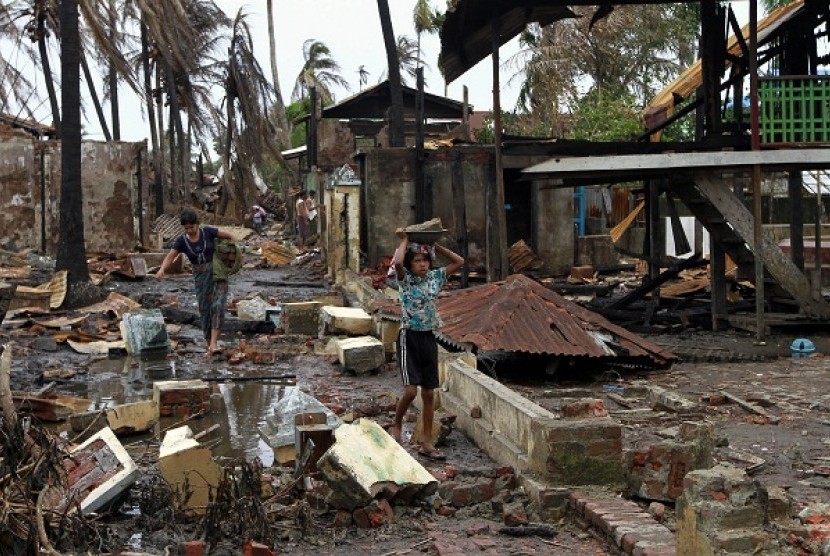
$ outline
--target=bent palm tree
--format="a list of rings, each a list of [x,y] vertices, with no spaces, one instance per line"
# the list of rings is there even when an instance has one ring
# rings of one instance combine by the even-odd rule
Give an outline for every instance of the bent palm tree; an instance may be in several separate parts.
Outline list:
[[[305,98],[310,88],[315,87],[322,100],[324,105],[331,103],[334,98],[332,87],[336,85],[349,91],[350,87],[344,78],[340,75],[341,69],[339,65],[331,56],[331,51],[323,42],[313,39],[309,39],[304,42],[303,49],[304,63],[296,79],[294,89],[292,93],[292,100],[299,100]]]
[[[231,44],[228,50],[225,79],[225,104],[226,108],[225,139],[223,151],[224,179],[233,183],[232,187],[223,187],[222,209],[227,207],[231,190],[235,201],[235,213],[240,218],[250,203],[248,192],[253,190],[253,168],[263,162],[263,154],[266,150],[276,159],[281,159],[280,147],[276,140],[276,130],[268,116],[268,108],[273,105],[273,89],[255,58],[250,30],[240,9],[233,23]]]

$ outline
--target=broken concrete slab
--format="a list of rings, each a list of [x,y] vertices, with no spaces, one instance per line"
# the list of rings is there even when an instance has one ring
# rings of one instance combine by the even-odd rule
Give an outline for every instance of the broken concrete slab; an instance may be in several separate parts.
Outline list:
[[[174,416],[188,416],[209,411],[210,407],[210,386],[207,382],[198,379],[181,381],[175,380],[154,382],[153,387],[153,400],[158,405],[160,417]]]
[[[301,414],[320,412],[326,414],[326,423],[331,429],[340,426],[341,420],[328,408],[315,398],[305,393],[298,387],[286,388],[284,396],[273,406],[273,414],[266,417],[265,421],[258,429],[260,435],[270,447],[274,450],[275,458],[280,464],[286,464],[295,460],[295,434],[296,430],[295,417]]]
[[[360,307],[348,307],[326,306],[321,308],[320,313],[320,328],[319,332],[321,337],[325,335],[343,335],[358,336],[371,334],[372,328],[372,319],[370,315]]]
[[[62,513],[71,501],[79,502],[80,510],[83,514],[93,513],[105,507],[117,498],[135,482],[140,472],[130,456],[109,428],[105,428],[71,451],[70,455],[63,461],[67,473],[62,485],[66,490],[62,493],[55,489],[50,490],[43,505]]]
[[[178,495],[183,506],[197,513],[204,513],[221,476],[221,467],[213,461],[210,449],[201,446],[188,425],[169,430],[165,435],[160,448],[158,463],[163,478]]]
[[[646,384],[646,401],[650,403],[652,407],[659,409],[680,413],[688,413],[700,410],[697,404],[687,399],[679,393],[673,392],[656,385]]]
[[[367,373],[375,370],[385,363],[386,358],[383,345],[381,341],[371,336],[360,336],[362,337],[349,338],[338,340],[336,344],[337,348],[338,358],[342,366],[347,370],[352,371],[359,375]]]
[[[321,302],[311,301],[309,302],[286,303],[282,304],[281,322],[286,334],[292,334],[312,336],[317,336],[319,332],[320,314],[320,310],[323,306]]]
[[[337,508],[352,510],[365,506],[377,497],[405,501],[415,497],[428,496],[437,490],[438,484],[434,477],[382,428],[376,423],[367,419],[360,419],[354,423],[338,427],[335,432],[335,444],[320,459],[317,465],[331,488],[328,503]]]
[[[128,353],[137,355],[149,352],[156,352],[168,350],[170,346],[163,315],[160,309],[142,309],[127,312],[123,314],[120,326],[121,333]]]
[[[258,296],[256,296],[250,299],[242,300],[237,302],[236,306],[238,319],[245,321],[265,321],[268,309],[274,307],[265,300]]]

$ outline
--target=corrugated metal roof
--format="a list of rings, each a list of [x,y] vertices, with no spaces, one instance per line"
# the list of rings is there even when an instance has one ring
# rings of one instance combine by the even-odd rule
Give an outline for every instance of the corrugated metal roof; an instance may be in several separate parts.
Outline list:
[[[472,346],[485,351],[499,351],[579,357],[611,358],[630,363],[664,365],[678,359],[675,355],[659,346],[556,294],[531,278],[519,274],[510,276],[504,281],[453,292],[439,299],[439,311],[444,322],[439,336],[454,344]]]

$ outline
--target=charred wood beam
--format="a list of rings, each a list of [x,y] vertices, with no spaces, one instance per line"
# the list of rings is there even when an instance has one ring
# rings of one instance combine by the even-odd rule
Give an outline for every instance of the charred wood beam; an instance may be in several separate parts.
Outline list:
[[[677,265],[664,271],[652,279],[645,279],[642,284],[623,297],[608,306],[611,309],[623,309],[635,301],[641,299],[647,294],[666,282],[678,276],[680,272],[686,269],[703,266],[709,262],[704,259],[700,259],[700,253],[695,255],[683,261]]]

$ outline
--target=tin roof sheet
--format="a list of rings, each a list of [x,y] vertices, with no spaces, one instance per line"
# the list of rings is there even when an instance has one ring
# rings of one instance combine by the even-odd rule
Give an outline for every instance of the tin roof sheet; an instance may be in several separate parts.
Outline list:
[[[678,359],[672,353],[653,343],[562,297],[529,277],[519,274],[510,276],[504,281],[452,292],[438,300],[439,310],[444,323],[439,336],[452,343],[463,346],[474,346],[480,350],[518,352],[578,357],[615,358],[642,363],[650,362],[661,366]]]

